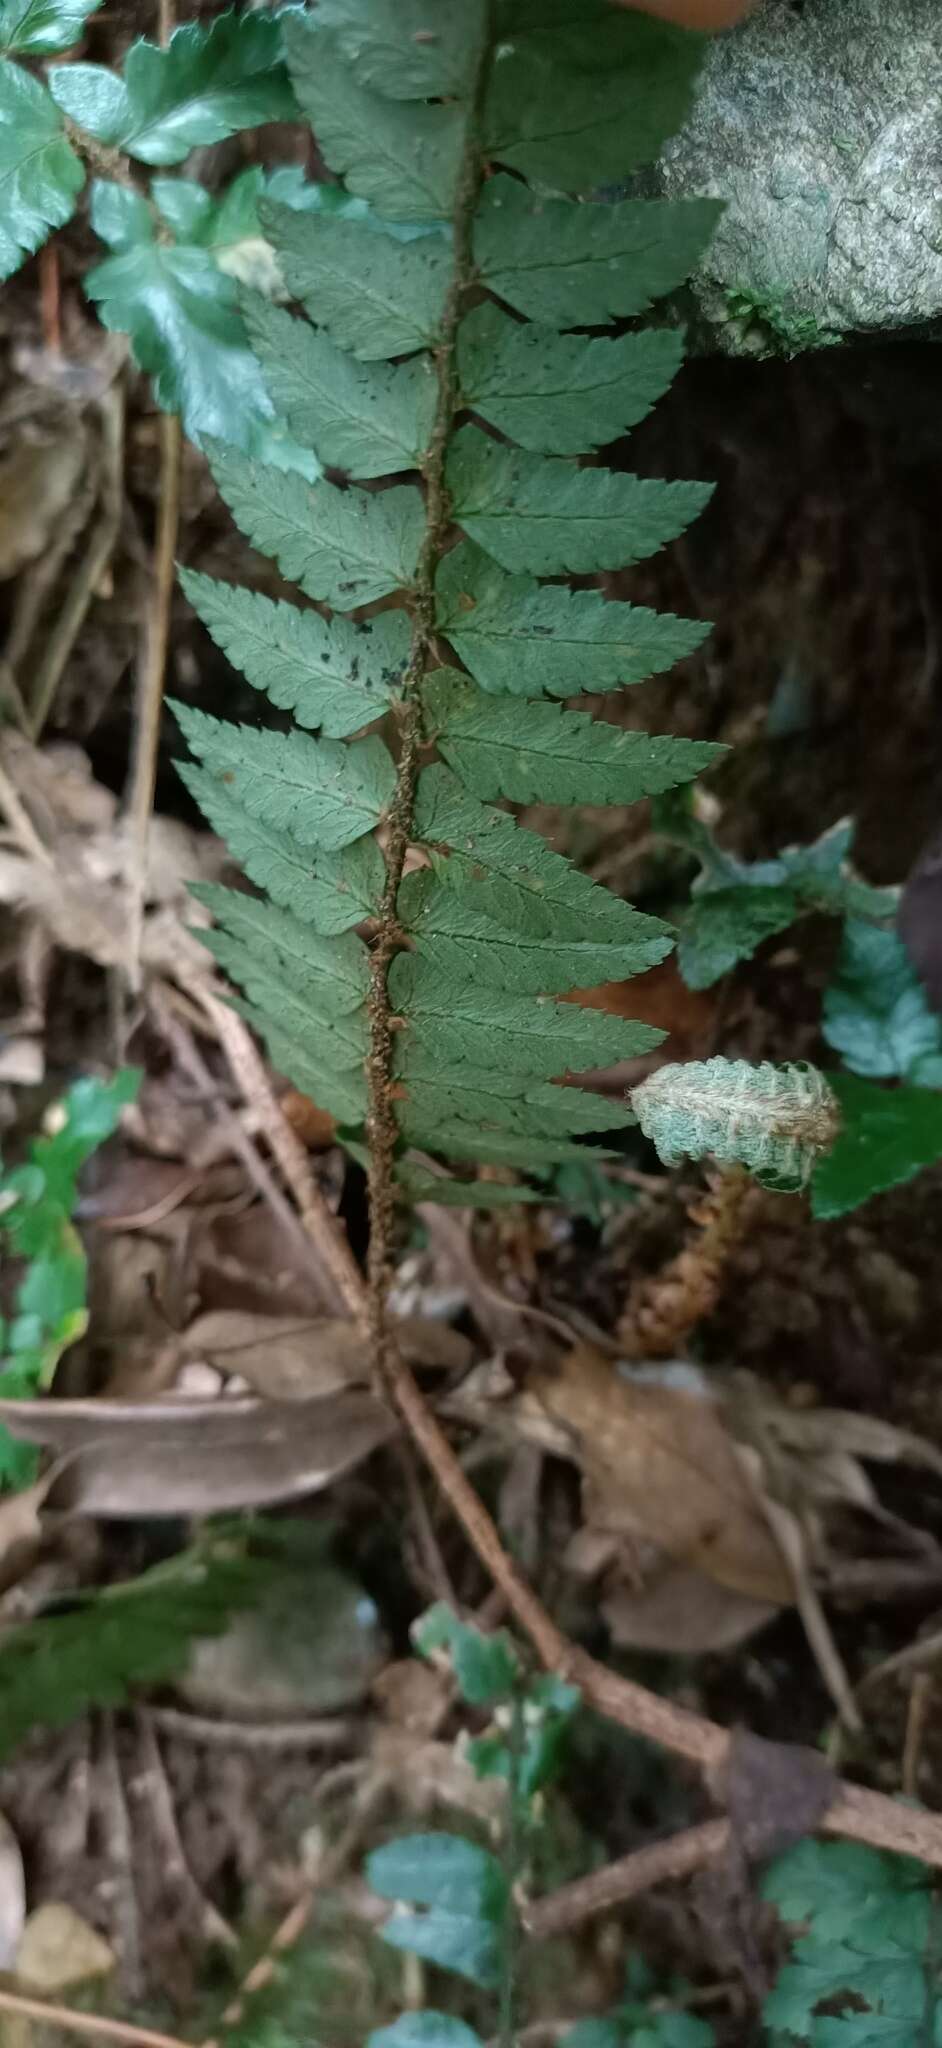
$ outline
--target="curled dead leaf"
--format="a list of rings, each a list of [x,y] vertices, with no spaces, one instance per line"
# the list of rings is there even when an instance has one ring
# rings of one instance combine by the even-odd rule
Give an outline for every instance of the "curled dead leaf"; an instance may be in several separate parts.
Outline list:
[[[350,1319],[280,1317],[234,1310],[210,1312],[198,1318],[181,1339],[180,1361],[201,1359],[247,1382],[252,1389],[274,1401],[303,1401],[322,1396],[370,1378],[370,1346],[363,1334]],[[459,1371],[466,1367],[473,1351],[468,1339],[442,1322],[420,1317],[403,1317],[396,1323],[397,1340],[410,1365],[443,1367]]]
[[[726,1587],[762,1604],[789,1605],[794,1597],[791,1574],[747,1479],[717,1403],[702,1391],[692,1391],[689,1370],[686,1384],[667,1384],[663,1372],[654,1381],[640,1368],[619,1367],[585,1344],[568,1353],[557,1372],[540,1375],[534,1390],[550,1422],[563,1431],[571,1454],[583,1470],[586,1519],[594,1527],[617,1536],[648,1538],[680,1563],[696,1568]]]
[[[117,1519],[222,1512],[297,1499],[321,1490],[355,1467],[397,1432],[396,1420],[380,1402],[365,1392],[346,1391],[303,1403],[279,1404],[249,1398],[206,1401],[171,1396],[151,1401],[39,1399],[28,1404],[0,1400],[0,1419],[15,1436],[69,1456],[49,1486],[46,1503],[50,1509]]]
[[[779,1606],[756,1600],[719,1583],[695,1568],[669,1563],[646,1584],[637,1589],[621,1578],[603,1598],[600,1607],[614,1646],[690,1656],[733,1650],[763,1627],[780,1611]]]

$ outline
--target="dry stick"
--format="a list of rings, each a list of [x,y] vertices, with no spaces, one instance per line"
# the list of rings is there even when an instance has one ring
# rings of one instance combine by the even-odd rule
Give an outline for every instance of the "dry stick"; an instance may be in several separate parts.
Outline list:
[[[153,1726],[146,1709],[138,1713],[138,1736],[144,1767],[134,1783],[139,1801],[147,1803],[164,1873],[179,1895],[183,1892],[190,1913],[206,1939],[230,1950],[237,1946],[237,1938],[233,1930],[201,1888],[189,1867],[179,1831],[173,1800]]]
[[[599,1912],[607,1911],[661,1882],[685,1877],[720,1858],[730,1841],[731,1829],[727,1820],[715,1819],[639,1849],[600,1870],[560,1888],[523,1910],[525,1930],[535,1939],[542,1940],[564,1933]]]
[[[136,702],[136,739],[128,806],[130,856],[128,932],[128,979],[135,992],[140,986],[140,950],[146,880],[149,828],[154,794],[161,714],[162,710],[178,529],[182,438],[179,416],[162,413],[159,418],[160,452],[158,519],[151,600],[146,624]]]
[[[296,1214],[272,1176],[264,1159],[235,1112],[223,1098],[190,1033],[177,1019],[169,1006],[159,1003],[158,1008],[162,1028],[174,1047],[181,1064],[193,1077],[207,1102],[214,1105],[215,1113],[223,1123],[235,1154],[243,1161],[251,1181],[290,1240],[305,1257],[310,1249],[309,1239]],[[201,1170],[195,1177],[194,1186],[205,1176]]]
[[[55,866],[54,858],[37,831],[6,769],[0,760],[0,815],[5,817],[11,832],[23,854],[43,867],[51,869]]]
[[[45,554],[32,566],[28,575],[20,580],[16,591],[10,628],[4,648],[4,665],[16,678],[25,670],[38,624],[42,618],[44,643],[49,630],[49,605],[64,566],[80,535],[84,532],[99,495],[100,481],[91,462],[86,462],[87,474],[75,496],[57,521],[56,531]],[[34,694],[33,688],[23,687],[24,702]],[[29,716],[26,712],[22,729],[29,731]]]
[[[152,1706],[147,1709],[149,1721],[167,1735],[206,1748],[244,1748],[265,1753],[274,1753],[310,1750],[342,1750],[353,1746],[360,1724],[340,1717],[276,1721],[271,1723],[212,1718],[169,1706]]]
[[[0,2012],[10,2012],[38,2022],[82,2035],[108,2039],[126,2044],[126,2048],[191,2048],[191,2044],[184,2042],[180,2038],[118,2019],[79,2011],[0,1988]]]
[[[248,1106],[255,1112],[283,1176],[297,1204],[305,1234],[333,1291],[355,1319],[365,1322],[365,1291],[362,1276],[347,1242],[313,1176],[305,1150],[280,1107],[248,1029],[233,1009],[208,987],[199,983],[193,992],[215,1027],[233,1075]]]
[[[55,697],[57,688],[100,581],[111,558],[120,526],[122,495],[124,428],[124,390],[120,378],[103,396],[100,408],[102,431],[102,471],[101,514],[95,526],[48,639],[31,684],[28,723],[29,737],[38,741]]]

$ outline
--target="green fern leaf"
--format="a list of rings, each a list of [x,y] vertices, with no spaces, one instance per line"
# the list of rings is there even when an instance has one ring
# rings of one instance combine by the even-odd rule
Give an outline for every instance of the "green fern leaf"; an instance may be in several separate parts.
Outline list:
[[[622,1104],[606,1102],[589,1092],[496,1072],[492,1066],[476,1068],[464,1063],[445,1069],[416,1047],[414,1056],[403,1055],[396,1065],[407,1093],[400,1107],[404,1134],[418,1144],[451,1151],[467,1157],[486,1158],[492,1139],[514,1134],[525,1148],[534,1136],[544,1145],[581,1134],[630,1125],[636,1120]],[[567,1147],[553,1157],[571,1156]]]
[[[379,909],[385,871],[378,845],[372,837],[361,838],[334,855],[319,854],[315,873],[310,850],[302,847],[290,834],[255,819],[230,793],[224,784],[206,771],[183,762],[178,771],[211,827],[225,842],[250,879],[269,894],[274,902],[327,936],[349,930]]]
[[[459,861],[456,887],[449,887],[451,861],[441,870],[407,876],[399,900],[404,923],[421,954],[434,963],[448,984],[479,977],[517,993],[560,993],[611,978],[616,961],[622,977],[644,971],[670,951],[670,941],[659,922],[620,904],[624,917],[610,921],[603,909],[595,926],[587,915],[580,936],[557,936],[544,930],[546,899],[539,898],[539,915],[530,922],[530,892],[523,888],[514,897],[509,890],[489,892],[482,877],[475,876],[478,887],[470,887],[467,870]],[[500,923],[487,911],[499,908],[504,918]]]
[[[475,253],[483,282],[499,297],[532,320],[557,328],[603,324],[645,312],[654,301],[683,282],[709,242],[723,207],[715,200],[697,200],[681,202],[626,200],[614,205],[579,205],[564,199],[547,199],[508,177],[495,177],[485,189],[475,224]]]
[[[292,710],[300,726],[322,731],[329,738],[343,737],[372,722],[388,705],[406,667],[410,637],[409,621],[401,611],[382,615],[368,628],[358,628],[339,618],[328,623],[319,615],[213,579],[194,571],[183,571],[180,578],[182,588],[215,641],[254,687],[267,693],[278,708]]]
[[[709,500],[713,486],[694,483],[668,483],[605,470],[580,470],[566,460],[537,456],[491,440],[472,426],[462,429],[451,443],[447,474],[454,514],[462,528],[506,569],[548,576],[611,569],[645,558],[682,532]]]
[[[524,972],[523,948],[541,944],[548,975],[545,988],[583,987],[630,972],[642,972],[665,956],[672,944],[669,929],[593,883],[537,835],[517,826],[508,815],[477,802],[443,766],[424,769],[419,779],[415,820],[416,835],[430,848],[434,877],[460,901],[462,917],[469,902],[488,922],[520,940],[521,954],[516,971]],[[432,887],[431,880],[410,884],[424,905]],[[433,905],[433,924],[448,918],[443,905]],[[559,977],[568,958],[575,970],[569,983]],[[539,980],[525,984],[539,991]]]
[[[394,763],[380,740],[374,737],[346,746],[329,740],[315,741],[302,732],[279,734],[231,725],[177,704],[174,711],[187,740],[213,775],[225,777],[227,785],[253,818],[291,832],[299,844],[334,853],[376,826],[393,794],[395,783]]]
[[[439,221],[452,212],[463,140],[464,117],[458,104],[403,105],[361,84],[332,35],[316,22],[295,17],[285,27],[288,58],[295,90],[330,165],[345,176],[347,188],[392,220]]]
[[[498,1044],[504,1070],[549,1079],[638,1056],[657,1044],[662,1034],[648,1026],[546,999],[534,1001],[472,980],[457,987],[442,980],[434,961],[402,953],[393,964],[389,982],[391,1000],[406,1024],[400,1040],[407,1074],[411,1045],[421,1047],[421,1058],[443,1068],[466,1059],[473,1065],[484,1066]]]
[[[399,1163],[396,1170],[396,1185],[411,1203],[433,1202],[441,1206],[478,1210],[536,1203],[544,1198],[537,1189],[485,1179],[462,1180],[434,1173],[407,1160]]]
[[[444,557],[436,581],[436,618],[438,626],[483,689],[523,696],[572,696],[581,691],[602,691],[643,681],[694,652],[709,631],[705,624],[603,598],[598,592],[541,585],[529,577],[509,577],[482,549],[463,543]]]
[[[193,886],[193,895],[214,915],[215,927],[199,935],[218,954],[224,949],[230,962],[236,955],[243,963],[236,975],[254,998],[254,983],[269,974],[294,995],[321,1022],[341,1028],[339,1020],[361,1011],[367,992],[367,951],[354,933],[328,937],[317,935],[287,912],[270,907],[257,898],[213,884]],[[363,1051],[365,1044],[359,1014],[357,1024],[343,1024],[343,1033]]]
[[[19,65],[0,60],[0,280],[16,271],[26,256],[42,246],[51,230],[70,219],[86,175],[80,160],[65,137],[59,112],[42,84]]]
[[[0,0],[0,51],[12,51],[22,55],[41,56],[69,49],[79,38],[87,18],[102,4],[102,0]]]
[[[417,467],[430,435],[436,396],[435,383],[425,359],[392,367],[359,365],[312,326],[255,296],[245,306],[246,325],[275,404],[299,439],[314,449],[321,462],[367,479]]]
[[[486,102],[485,145],[489,154],[532,180],[556,190],[588,191],[619,179],[656,154],[661,144],[685,120],[701,55],[698,37],[635,13],[619,16],[598,5],[555,24],[545,18],[509,39],[501,60],[494,68]]]
[[[299,214],[292,207],[269,201],[260,207],[261,218],[270,235],[281,271],[291,292],[332,339],[360,360],[374,361],[434,346],[439,334],[451,265],[448,243],[436,234],[405,242],[382,235],[375,223]]]
[[[440,670],[429,679],[424,694],[429,737],[434,737],[444,758],[473,795],[483,798],[503,797],[519,803],[629,804],[693,778],[725,750],[721,746],[666,737],[654,738],[643,732],[610,726],[551,703],[533,705],[528,712],[525,737],[521,737],[519,707],[515,698],[488,696],[452,670]]]
[[[148,164],[165,165],[181,161],[194,147],[220,142],[240,129],[275,120],[290,120],[297,110],[281,57],[281,24],[273,14],[230,10],[209,23],[190,22],[175,30],[165,50],[143,40],[132,45],[126,60],[123,80],[105,67],[81,63],[56,67],[50,75],[50,89],[62,109],[93,137]]]
[[[459,366],[464,403],[519,445],[537,453],[576,454],[611,441],[642,420],[673,381],[683,357],[683,334],[672,329],[646,330],[613,339],[548,333],[545,329],[509,321],[494,305],[486,304],[476,308],[462,325],[459,341]]]
[[[337,48],[360,84],[393,99],[461,98],[479,55],[484,33],[484,7],[481,0],[435,0],[434,31],[430,36],[428,0],[319,0],[316,18],[323,28],[332,30]]]
[[[424,529],[424,513],[419,492],[411,487],[397,487],[379,494],[341,489],[324,481],[312,487],[297,475],[252,460],[212,442],[206,443],[214,478],[239,527],[255,547],[274,558],[286,577],[297,582],[307,595],[323,599],[342,611],[377,599],[413,582]]]
[[[217,206],[193,180],[163,178],[152,181],[153,207],[139,193],[114,181],[96,180],[91,189],[91,224],[113,253],[86,274],[83,285],[105,327],[129,336],[137,364],[151,375],[156,399],[165,410],[180,412],[190,437],[221,436],[247,452],[315,478],[320,472],[315,456],[290,439],[283,422],[277,419],[256,358],[249,348],[235,281],[222,265],[223,249],[212,241],[219,225],[225,233],[225,195]]]
[[[331,1046],[326,1043],[326,1035],[312,1019],[287,1018],[280,1004],[278,1016],[272,1016],[269,1010],[232,996],[231,1004],[265,1043],[275,1067],[340,1123],[355,1127],[362,1122],[367,1108],[366,1080],[363,1064],[349,1066],[333,1063]]]

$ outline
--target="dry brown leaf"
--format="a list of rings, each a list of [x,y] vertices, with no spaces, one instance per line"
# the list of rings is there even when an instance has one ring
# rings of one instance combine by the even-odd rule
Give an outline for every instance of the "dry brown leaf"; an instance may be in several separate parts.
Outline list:
[[[609,1533],[646,1537],[680,1562],[693,1565],[721,1584],[762,1603],[790,1604],[794,1596],[790,1573],[747,1479],[716,1402],[704,1394],[644,1378],[643,1372],[622,1370],[586,1344],[569,1352],[556,1374],[542,1374],[534,1389],[549,1420],[566,1433],[571,1453],[584,1473],[586,1521]]]
[[[0,460],[0,580],[11,578],[45,552],[60,518],[78,490],[87,453],[87,439],[78,411],[56,404],[41,428],[38,421],[20,431]]]
[[[117,818],[117,798],[93,779],[90,764],[80,748],[66,745],[37,749],[19,734],[7,731],[2,737],[2,764],[51,859],[42,861],[23,849],[0,853],[0,901],[33,915],[58,947],[82,953],[104,968],[124,965],[128,955],[128,855],[124,826]],[[199,834],[175,820],[154,816],[150,823],[141,958],[149,970],[180,977],[209,975],[212,961],[188,927],[208,922],[208,915],[186,892],[193,879],[217,879],[227,860],[221,843],[208,834]]]
[[[241,1378],[270,1400],[295,1402],[323,1396],[370,1377],[370,1347],[367,1339],[350,1319],[279,1317],[236,1310],[211,1312],[198,1318],[181,1339],[180,1359],[200,1359]],[[443,1323],[407,1316],[396,1323],[397,1341],[409,1364],[463,1369],[471,1357],[470,1341]]]
[[[42,1513],[52,1486],[62,1468],[54,1467],[32,1486],[0,1498],[0,1592],[4,1592],[19,1581],[29,1571],[39,1555],[43,1539]]]
[[[398,1426],[389,1411],[369,1394],[351,1391],[300,1404],[281,1405],[248,1398],[205,1401],[170,1396],[149,1402],[39,1399],[28,1404],[0,1400],[0,1420],[18,1437],[70,1455],[48,1489],[48,1508],[116,1519],[229,1511],[299,1498],[321,1490],[353,1468],[394,1435]]]
[[[330,1394],[368,1376],[368,1355],[365,1339],[350,1320],[283,1317],[224,1310],[201,1315],[184,1334],[179,1347],[179,1360],[204,1360],[228,1374],[237,1375],[255,1391],[276,1402],[297,1402]]]
[[[768,1623],[780,1610],[778,1606],[758,1601],[721,1584],[693,1568],[671,1563],[648,1585],[636,1590],[623,1580],[602,1598],[601,1611],[615,1646],[686,1655],[716,1653],[734,1649]]]

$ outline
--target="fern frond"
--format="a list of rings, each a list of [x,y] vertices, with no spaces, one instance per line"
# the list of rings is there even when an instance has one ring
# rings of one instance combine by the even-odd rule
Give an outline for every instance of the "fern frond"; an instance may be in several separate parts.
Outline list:
[[[325,935],[350,930],[376,910],[381,899],[385,872],[379,847],[372,837],[363,837],[334,855],[319,854],[315,872],[310,852],[289,834],[254,817],[231,795],[225,784],[203,769],[184,763],[179,772],[213,830],[222,838],[254,884],[268,893],[274,902]]]
[[[483,140],[488,155],[552,190],[588,191],[622,177],[656,153],[663,139],[681,125],[688,111],[701,53],[697,38],[676,29],[666,30],[643,15],[613,13],[602,0],[586,0],[583,6],[540,9],[524,0],[503,0],[497,12],[508,36],[492,74],[484,111]]]
[[[609,1065],[642,1054],[658,1043],[660,1034],[648,1026],[546,998],[535,1001],[473,980],[455,988],[443,982],[434,960],[404,952],[394,961],[389,978],[390,998],[406,1027],[400,1040],[401,1071],[407,1076],[411,1045],[421,1047],[421,1055],[444,1068],[466,1059],[473,1065],[486,1065],[497,1043],[504,1070],[549,1078]]]
[[[427,106],[421,90],[409,94],[407,104],[361,83],[333,33],[318,23],[297,17],[286,20],[286,43],[297,95],[331,167],[344,176],[348,190],[370,202],[379,212],[396,221],[439,221],[452,211],[464,144],[464,112],[459,103]]]
[[[310,483],[214,445],[209,454],[220,490],[245,535],[315,602],[338,613],[394,600],[366,629],[191,576],[185,585],[204,623],[252,684],[318,733],[253,734],[186,711],[180,721],[202,763],[188,783],[272,904],[224,891],[201,892],[216,921],[207,943],[244,993],[238,1002],[290,1076],[350,1124],[366,1116],[374,1187],[373,1302],[383,1298],[391,1183],[435,1190],[437,1171],[408,1158],[410,1145],[441,1158],[534,1167],[584,1157],[586,1136],[631,1122],[632,1111],[566,1082],[650,1047],[658,1033],[554,998],[650,968],[671,946],[669,930],[597,886],[494,803],[627,804],[695,777],[718,749],[612,726],[548,701],[640,682],[696,649],[704,625],[535,580],[624,567],[673,540],[706,503],[711,487],[579,466],[573,458],[636,425],[667,388],[680,362],[681,336],[664,328],[608,338],[564,331],[631,317],[683,280],[711,233],[716,205],[565,198],[620,181],[682,118],[699,55],[698,39],[592,0],[439,0],[432,37],[419,0],[326,0],[285,20],[291,78],[327,161],[369,211],[343,220],[266,201],[261,211],[284,281],[308,318],[250,298],[246,323],[277,409],[320,461],[352,481]],[[383,714],[396,742],[354,735]]]

